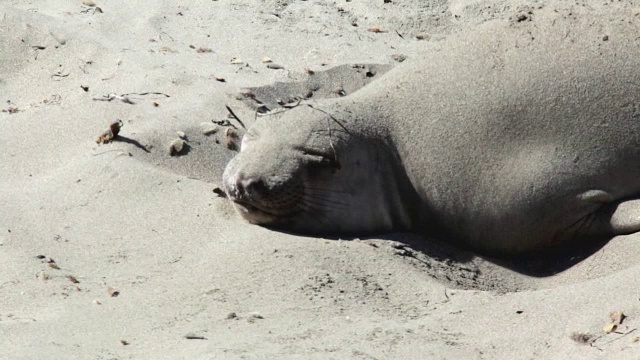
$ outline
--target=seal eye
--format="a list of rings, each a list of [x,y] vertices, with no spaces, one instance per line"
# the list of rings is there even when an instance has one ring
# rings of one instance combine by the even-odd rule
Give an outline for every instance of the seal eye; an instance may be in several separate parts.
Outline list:
[[[334,155],[329,155],[325,154],[315,151],[309,150],[305,150],[302,154],[309,158],[309,167],[311,172],[318,173],[325,172],[328,170],[334,173],[341,168],[341,164],[338,160]]]
[[[334,172],[341,169],[341,163],[335,158],[323,157],[321,161],[323,165],[328,167],[333,168]]]

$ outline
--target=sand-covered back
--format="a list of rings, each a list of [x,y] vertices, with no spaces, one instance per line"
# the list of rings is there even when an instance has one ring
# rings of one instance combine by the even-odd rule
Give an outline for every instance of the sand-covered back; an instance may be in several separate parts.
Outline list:
[[[640,324],[640,235],[617,237],[600,247],[547,259],[490,259],[412,234],[388,234],[352,241],[295,236],[251,225],[237,217],[228,201],[212,191],[221,184],[222,170],[235,153],[225,145],[226,122],[239,126],[226,105],[250,127],[262,105],[272,110],[313,90],[313,99],[346,96],[364,86],[373,86],[385,73],[448,39],[488,21],[533,22],[551,11],[567,19],[596,17],[605,10],[640,15],[640,8],[625,2],[607,3],[551,1],[354,1],[232,0],[203,1],[4,1],[0,5],[0,269],[0,359],[257,359],[475,359],[602,358],[631,359],[640,357],[637,328]],[[118,119],[124,124],[115,142],[96,144],[97,136]],[[187,146],[179,156],[169,156],[168,145],[182,135]],[[627,317],[610,334],[611,312],[623,312]],[[601,37],[614,40],[616,35],[603,29]]]

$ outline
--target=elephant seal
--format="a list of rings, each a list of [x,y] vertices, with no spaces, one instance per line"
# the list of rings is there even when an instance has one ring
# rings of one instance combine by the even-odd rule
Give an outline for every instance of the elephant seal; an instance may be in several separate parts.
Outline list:
[[[570,15],[537,9],[531,22],[492,21],[433,45],[411,64],[398,66],[373,83],[343,98],[303,104],[283,113],[258,119],[243,137],[240,153],[228,164],[223,177],[224,189],[240,214],[251,223],[306,234],[349,234],[355,236],[402,230],[409,230],[450,239],[486,254],[510,255],[574,244],[587,240],[640,231],[640,42],[638,21],[626,12],[614,9],[609,11],[576,10]]]

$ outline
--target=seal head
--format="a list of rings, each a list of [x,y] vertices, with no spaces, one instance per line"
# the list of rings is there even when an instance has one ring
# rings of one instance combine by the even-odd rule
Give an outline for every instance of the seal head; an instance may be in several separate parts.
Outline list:
[[[410,228],[411,218],[410,199],[402,199],[398,186],[408,186],[408,182],[399,181],[397,161],[381,136],[355,130],[356,121],[345,123],[323,111],[303,105],[283,113],[259,119],[243,137],[240,153],[228,164],[223,177],[224,190],[241,216],[251,223],[307,234],[354,234],[371,233]]]

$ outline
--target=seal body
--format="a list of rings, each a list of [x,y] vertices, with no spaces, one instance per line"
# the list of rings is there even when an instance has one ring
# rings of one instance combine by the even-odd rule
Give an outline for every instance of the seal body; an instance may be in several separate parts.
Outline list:
[[[565,245],[585,239],[608,237],[640,231],[640,42],[640,30],[631,16],[614,10],[593,15],[586,11],[568,20],[558,13],[539,11],[533,22],[522,25],[499,21],[486,22],[471,33],[459,34],[431,47],[410,64],[400,66],[368,86],[344,98],[299,106],[282,114],[260,118],[245,135],[240,153],[228,164],[223,178],[225,190],[240,212],[250,222],[302,233],[363,235],[397,230],[413,230],[462,243],[486,253],[512,254]],[[603,41],[603,31],[611,34]]]

